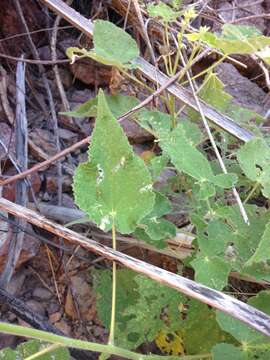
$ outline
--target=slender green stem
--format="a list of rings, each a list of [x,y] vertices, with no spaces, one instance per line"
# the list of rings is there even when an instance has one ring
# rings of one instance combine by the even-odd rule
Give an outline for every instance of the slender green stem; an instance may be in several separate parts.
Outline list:
[[[57,344],[58,346],[69,347],[88,351],[105,353],[105,354],[118,356],[133,360],[163,360],[165,356],[153,355],[144,355],[121,348],[110,344],[106,345],[91,342],[69,338],[68,337],[56,335],[51,333],[22,326],[0,322],[0,332],[7,334],[25,337],[35,339],[46,342],[53,343]],[[198,359],[198,355],[188,355],[180,357],[178,358],[184,360],[189,360]],[[208,354],[201,354],[200,358],[205,358],[212,355]],[[175,359],[175,357],[166,356],[166,360]]]
[[[108,343],[112,345],[114,344],[115,330],[115,324],[116,304],[116,286],[117,280],[116,273],[117,271],[115,262],[113,262],[112,267],[112,297],[111,316],[111,321],[110,328],[109,341]],[[112,228],[112,246],[115,251],[116,249],[116,233],[115,224],[113,221]]]
[[[45,348],[30,356],[24,359],[25,360],[32,360],[37,358],[43,355],[53,351],[60,347],[62,347],[62,345],[55,343]]]
[[[175,103],[175,100],[174,96],[169,96],[169,104],[170,112],[172,119],[172,128],[175,128],[177,124],[176,121]]]
[[[169,71],[168,75],[172,76],[173,74],[172,62],[170,52],[170,43],[169,39],[168,24],[169,23],[165,22],[165,34],[166,46],[168,50],[168,59]]]
[[[150,91],[151,94],[154,90],[150,87],[146,85],[146,84],[139,80],[134,76],[127,71],[122,68],[120,70],[123,74],[124,75],[129,78],[133,81],[135,82],[142,87],[145,88]]]
[[[192,81],[198,78],[199,77],[200,77],[212,70],[221,63],[227,58],[227,55],[225,55],[220,58],[220,59],[210,66],[198,74],[192,77],[191,79]],[[185,82],[181,84],[183,86],[188,83],[188,80],[185,81]]]
[[[243,204],[246,204],[254,194],[260,185],[259,181],[258,183],[257,181],[254,186],[253,186],[251,190],[244,201]]]
[[[17,325],[0,322],[0,332],[13,335],[36,339],[47,342],[56,343],[65,347],[69,347],[74,348],[96,352],[104,353],[109,355],[111,354],[120,356],[128,359],[135,360],[139,360],[141,357],[141,355],[131,351],[110,345],[106,345],[69,338],[42,331]]]
[[[177,120],[176,120],[178,115],[176,111],[175,110],[175,97],[170,95],[169,94],[168,99],[169,97],[168,106],[170,110],[170,113],[172,117],[172,128],[175,128],[177,124]],[[179,82],[190,68],[191,68],[193,60],[195,56],[198,49],[198,47],[194,47],[191,54],[189,59],[186,65],[183,69],[183,71],[181,75],[179,76],[178,81]],[[172,74],[173,75],[175,75],[177,68],[177,67],[173,69]],[[177,48],[179,53],[181,53],[180,52],[179,48]]]
[[[209,199],[207,199],[205,200],[208,208],[209,212],[210,219],[212,219],[214,214],[213,215],[213,210],[210,203]]]

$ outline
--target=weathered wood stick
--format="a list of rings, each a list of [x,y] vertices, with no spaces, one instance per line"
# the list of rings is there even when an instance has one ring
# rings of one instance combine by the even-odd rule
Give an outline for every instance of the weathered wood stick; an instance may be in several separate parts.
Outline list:
[[[58,224],[51,221],[31,210],[11,202],[3,198],[0,198],[0,209],[20,218],[25,220],[30,223],[46,230],[76,245],[81,246],[90,251],[98,254],[146,276],[158,282],[166,285],[186,295],[209,305],[245,323],[251,327],[270,337],[270,317],[264,313],[232,297],[183,277],[152,265],[100,244]]]
[[[92,37],[93,31],[93,23],[66,4],[61,0],[42,0],[45,4],[53,10],[56,14],[61,16],[88,36]],[[211,122],[237,138],[245,142],[249,140],[253,137],[253,134],[241,127],[228,117],[223,115],[201,100],[201,106],[205,115]],[[139,56],[133,63],[139,66],[138,70],[147,78],[155,83],[158,82],[161,86],[170,79],[161,72],[156,70],[155,67]],[[173,84],[167,88],[167,91],[173,95],[178,99],[198,112],[198,107],[192,93],[180,85]]]

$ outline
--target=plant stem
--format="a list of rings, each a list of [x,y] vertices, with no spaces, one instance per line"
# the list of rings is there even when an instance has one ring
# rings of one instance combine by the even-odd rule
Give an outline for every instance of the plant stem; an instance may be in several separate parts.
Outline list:
[[[165,358],[164,356],[154,355],[145,355],[141,354],[112,345],[106,345],[80,340],[74,339],[63,336],[58,335],[43,331],[21,326],[17,325],[0,322],[0,332],[7,334],[20,336],[57,344],[58,346],[69,347],[80,349],[88,351],[105,353],[105,354],[118,356],[133,360],[161,360]],[[205,358],[212,355],[208,354],[203,354],[201,355],[190,355],[179,357],[179,359],[188,360],[196,359],[201,358]],[[166,356],[166,360],[175,359],[175,356]]]
[[[209,199],[207,199],[205,200],[208,208],[209,212],[210,219],[213,219],[213,214],[214,216],[213,211],[213,210],[210,203]]]
[[[111,318],[110,331],[108,344],[112,345],[114,344],[115,328],[115,324],[116,304],[116,280],[117,282],[116,273],[117,269],[116,268],[116,262],[113,262],[112,267],[112,299],[111,314]],[[113,221],[112,228],[112,246],[115,251],[116,249],[116,233],[115,224]]]
[[[198,74],[194,75],[196,76],[191,77],[192,82],[193,81],[199,77],[203,76],[204,74],[208,73],[216,67],[226,59],[229,56],[225,55],[223,56],[213,64],[206,69],[202,71]],[[183,86],[189,82],[187,79],[186,81],[181,84]]]
[[[172,60],[171,61],[170,46],[169,35],[168,28],[168,24],[169,23],[165,22],[165,27],[164,25],[165,31],[165,43],[168,50],[168,59],[169,71],[168,75],[171,76],[173,75]]]
[[[143,88],[146,88],[149,92],[150,90],[150,94],[151,93],[155,91],[150,87],[138,79],[127,71],[122,68],[120,70],[123,74],[124,75],[129,78],[133,81],[135,82]]]
[[[243,204],[246,204],[250,199],[256,191],[258,188],[260,184],[258,183],[260,182],[256,182],[254,186],[253,186],[251,190],[244,201]]]
[[[43,331],[25,327],[17,325],[0,322],[0,332],[7,334],[15,335],[30,338],[36,339],[47,342],[55,343],[62,346],[75,348],[85,350],[104,353],[109,355],[111,354],[127,358],[133,360],[139,360],[143,355],[131,351],[110,345],[106,345],[74,339],[66,337],[53,334]]]
[[[37,358],[43,355],[49,353],[47,352],[51,352],[59,348],[60,347],[62,347],[62,345],[55,343],[45,348],[30,356],[24,359],[25,360],[32,360]]]

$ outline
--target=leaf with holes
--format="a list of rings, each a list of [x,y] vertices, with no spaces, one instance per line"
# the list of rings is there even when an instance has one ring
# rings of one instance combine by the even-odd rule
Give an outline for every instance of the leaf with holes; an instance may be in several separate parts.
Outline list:
[[[245,174],[249,179],[262,185],[263,187],[262,193],[266,197],[270,198],[270,148],[264,140],[260,138],[256,138],[251,140],[242,146],[239,150],[237,154],[237,158],[240,165]]]
[[[79,166],[74,177],[74,189],[75,201],[80,208],[85,211],[91,220],[95,221],[102,230],[107,231],[111,229],[114,222],[118,231],[124,234],[130,233],[134,231],[138,222],[148,214],[150,213],[154,205],[155,196],[152,187],[151,176],[142,159],[135,155],[121,127],[112,114],[107,104],[104,94],[101,90],[98,97],[97,117],[96,123],[89,149],[89,161]]]

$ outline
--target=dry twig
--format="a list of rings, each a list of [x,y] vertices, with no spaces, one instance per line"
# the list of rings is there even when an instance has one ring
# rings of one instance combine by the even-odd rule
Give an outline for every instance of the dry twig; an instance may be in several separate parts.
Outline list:
[[[52,94],[49,82],[45,74],[45,70],[42,64],[38,64],[39,70],[46,90],[48,98],[50,109],[51,114],[53,122],[53,128],[55,139],[57,151],[60,152],[60,144],[58,128],[58,123],[56,111]],[[15,6],[17,10],[23,25],[28,35],[28,38],[33,56],[36,60],[40,61],[39,55],[35,45],[30,34],[29,29],[24,16],[21,5],[19,0],[15,0]],[[62,199],[62,167],[60,162],[57,163],[57,168],[58,200],[60,206]]]
[[[16,116],[15,133],[16,155],[20,170],[26,170],[28,166],[28,162],[27,139],[28,135],[25,102],[25,65],[22,61],[17,64],[16,81]],[[16,232],[9,243],[8,255],[3,272],[1,273],[0,284],[5,289],[11,279],[21,252],[24,238],[24,232]],[[24,207],[28,202],[27,189],[27,183],[24,181],[20,181],[16,183],[16,202]],[[16,221],[20,226],[25,226],[25,221],[17,218]]]
[[[191,297],[207,304],[245,323],[251,327],[264,334],[270,337],[270,317],[264,313],[232,297],[183,277],[152,265],[102,245],[75,232],[51,221],[33,211],[2,198],[0,201],[0,209],[9,213],[67,240],[75,245],[79,245],[88,250],[120,264],[170,287]]]

